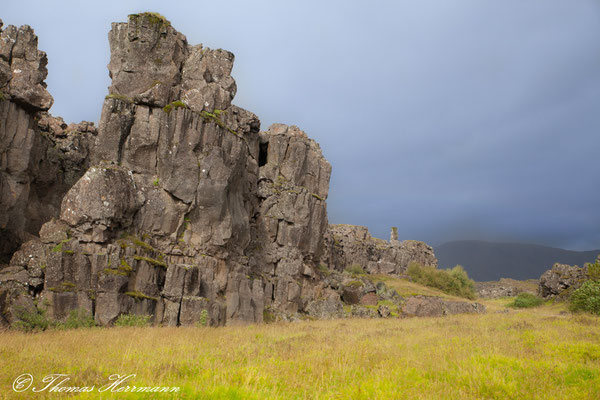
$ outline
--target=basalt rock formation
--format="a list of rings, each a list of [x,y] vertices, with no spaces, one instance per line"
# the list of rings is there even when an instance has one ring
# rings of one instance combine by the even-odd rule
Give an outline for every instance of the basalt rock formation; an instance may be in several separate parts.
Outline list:
[[[12,324],[20,310],[43,304],[52,318],[63,319],[74,309],[85,309],[101,324],[110,325],[123,313],[152,315],[153,323],[167,325],[258,323],[270,318],[295,318],[299,315],[327,318],[345,316],[343,302],[374,307],[382,298],[401,304],[401,297],[362,278],[358,281],[339,272],[358,262],[369,272],[401,275],[411,261],[434,266],[438,263],[430,247],[420,242],[373,239],[363,227],[328,226],[326,205],[331,168],[317,144],[297,127],[277,124],[262,132],[257,116],[232,104],[237,85],[231,76],[234,54],[192,45],[163,18],[153,13],[131,14],[127,23],[114,23],[109,34],[111,57],[108,67],[112,82],[105,100],[98,129],[90,123],[68,125],[45,112],[53,102],[44,85],[46,59],[30,27],[7,27],[0,35],[0,87],[4,96],[0,104],[0,249],[11,263],[0,269],[0,324]],[[379,317],[392,314],[387,306],[377,310]]]
[[[53,117],[45,112],[52,105],[53,99],[46,89],[45,84],[47,58],[45,53],[37,49],[37,38],[30,26],[15,27],[10,25],[0,32],[0,264],[7,262],[21,243],[38,234],[43,223],[59,214],[62,197],[88,168],[89,147],[96,130],[92,123],[66,125],[62,119]]]
[[[588,266],[582,267],[556,263],[553,267],[542,274],[539,281],[538,291],[538,295],[543,298],[554,298],[560,300],[568,299],[572,292],[579,288],[588,277]]]
[[[389,241],[377,238],[371,236],[367,228],[362,226],[342,225],[330,225],[325,236],[325,251],[322,259],[324,264],[334,266],[340,271],[357,266],[371,274],[390,274],[403,275],[412,261],[423,266],[437,267],[437,260],[431,247],[422,242],[412,240],[398,241],[397,229],[393,226]]]

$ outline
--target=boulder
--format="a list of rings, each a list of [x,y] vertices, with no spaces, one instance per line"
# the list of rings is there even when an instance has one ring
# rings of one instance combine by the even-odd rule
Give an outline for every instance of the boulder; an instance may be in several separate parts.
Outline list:
[[[567,297],[575,290],[580,287],[587,278],[587,267],[572,266],[564,264],[556,263],[552,268],[541,275],[538,288],[538,295],[543,298],[563,298]]]
[[[484,313],[486,310],[485,306],[479,303],[475,303],[446,300],[439,297],[417,295],[419,296],[408,297],[402,308],[403,315],[408,316],[429,317],[449,315],[453,314],[472,313]]]

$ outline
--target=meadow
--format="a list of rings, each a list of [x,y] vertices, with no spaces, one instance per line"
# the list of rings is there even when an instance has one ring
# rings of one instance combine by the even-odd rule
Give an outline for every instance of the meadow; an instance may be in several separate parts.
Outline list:
[[[92,386],[98,388],[109,383],[108,376],[114,374],[136,374],[135,378],[122,385],[181,387],[178,394],[131,394],[93,391],[76,395],[81,398],[288,399],[600,399],[600,318],[585,314],[573,315],[566,312],[565,306],[548,304],[532,309],[504,311],[509,299],[484,301],[489,313],[482,315],[458,315],[439,318],[380,319],[351,319],[212,328],[125,327],[54,330],[30,334],[13,331],[0,332],[0,397],[25,399],[74,397],[73,394],[52,395],[46,391],[15,393],[12,389],[13,379],[26,372],[38,379],[52,373],[68,374],[72,380],[62,386]]]

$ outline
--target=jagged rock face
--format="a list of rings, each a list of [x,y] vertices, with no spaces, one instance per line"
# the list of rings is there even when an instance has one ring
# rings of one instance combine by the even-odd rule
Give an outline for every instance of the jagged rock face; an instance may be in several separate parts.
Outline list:
[[[261,200],[258,211],[251,249],[253,249],[253,269],[267,278],[268,282],[266,289],[267,305],[272,308],[292,313],[304,310],[310,300],[315,297],[316,284],[315,261],[319,259],[322,250],[322,240],[327,224],[326,201],[331,171],[331,166],[324,158],[317,143],[307,138],[306,134],[296,127],[275,124],[266,132],[261,133],[261,139],[259,155],[259,174],[258,195]]]
[[[396,231],[392,229],[392,236],[389,242],[381,239],[372,237],[366,227],[349,225],[329,225],[325,238],[326,246],[326,251],[322,260],[324,264],[328,265],[339,271],[349,268],[358,267],[371,274],[392,274],[401,275],[405,273],[410,263],[414,262],[424,266],[430,266],[437,267],[437,260],[431,247],[422,242],[412,240],[398,241]]]
[[[46,111],[52,106],[53,99],[46,89],[45,79],[47,75],[47,57],[45,52],[38,50],[37,45],[38,38],[30,26],[24,25],[19,28],[10,25],[0,32],[0,89],[4,97],[8,97],[13,101],[28,109]],[[0,29],[3,23],[0,19]]]
[[[92,123],[72,124],[68,126],[60,119],[38,111],[48,109],[53,102],[45,87],[44,80],[47,74],[45,53],[37,50],[37,38],[29,26],[16,27],[9,26],[0,33],[0,263],[8,262],[12,254],[23,241],[38,233],[42,224],[59,213],[61,200],[66,191],[83,175],[88,165],[89,143],[96,132]]]
[[[175,30],[170,23],[160,16],[148,13],[130,15],[128,23],[114,23],[109,34],[109,41],[111,49],[111,58],[108,66],[113,83],[109,89],[110,94],[132,100],[137,104],[143,104],[155,107],[163,107],[175,100],[182,100],[191,110],[199,112],[204,110],[227,109],[236,93],[236,84],[230,74],[233,66],[234,57],[232,53],[222,50],[203,49],[202,45],[188,46],[185,36]]]
[[[384,285],[337,272],[358,261],[368,272],[401,274],[411,261],[437,266],[432,249],[421,242],[373,239],[364,227],[328,226],[326,205],[331,168],[317,144],[297,127],[275,124],[263,133],[256,115],[230,104],[237,90],[231,74],[234,57],[230,52],[187,45],[187,39],[158,14],[132,14],[127,23],[113,24],[109,37],[111,52],[109,68],[112,84],[104,102],[98,132],[89,122],[68,126],[60,119],[33,110],[46,107],[30,99],[26,109],[12,101],[17,92],[9,91],[11,101],[0,101],[0,209],[0,229],[22,235],[19,240],[29,239],[0,272],[0,325],[13,322],[18,308],[34,308],[34,299],[46,306],[50,317],[64,320],[73,309],[87,310],[101,325],[110,325],[123,313],[151,315],[155,324],[174,325],[253,323],[269,318],[294,319],[303,314],[319,318],[345,318],[344,302],[352,307],[351,315],[375,317],[398,316],[403,299]],[[45,65],[43,54],[31,52],[31,68]],[[5,36],[34,40],[27,29]],[[40,237],[29,238],[17,227],[27,226],[27,231]],[[32,78],[27,81],[37,90],[40,82]],[[12,56],[0,59],[11,65]]]
[[[541,275],[538,288],[538,296],[545,298],[566,298],[575,290],[580,287],[587,278],[587,267],[572,266],[564,264],[556,263],[552,268]]]
[[[322,292],[313,264],[322,251],[322,237],[327,225],[326,202],[331,167],[323,157],[318,145],[297,128],[278,125],[260,134],[258,117],[230,104],[236,87],[230,74],[234,57],[229,52],[187,46],[186,39],[166,22],[149,14],[130,16],[128,24],[114,24],[109,36],[112,54],[109,69],[114,81],[103,107],[99,131],[91,154],[92,166],[64,197],[59,221],[52,221],[42,227],[46,243],[34,242],[45,250],[38,253],[47,267],[41,298],[47,300],[51,316],[61,319],[75,308],[87,309],[102,324],[110,324],[122,313],[152,314],[155,323],[170,325],[191,325],[198,322],[204,312],[212,325],[242,322],[262,322],[265,307],[286,315],[305,311],[305,306]],[[16,261],[10,266],[24,276],[25,266]],[[149,82],[159,82],[149,91],[144,89]],[[160,58],[160,63],[147,62]]]

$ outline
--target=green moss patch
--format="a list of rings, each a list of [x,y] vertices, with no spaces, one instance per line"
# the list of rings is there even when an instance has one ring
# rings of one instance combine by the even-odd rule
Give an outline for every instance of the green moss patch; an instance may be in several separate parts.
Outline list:
[[[126,103],[131,104],[133,103],[133,99],[130,98],[126,96],[118,94],[113,94],[111,93],[104,98],[107,99],[113,99],[121,101]]]
[[[140,301],[145,299],[149,300],[158,301],[158,298],[150,296],[138,291],[130,291],[125,293],[126,295],[131,297],[135,299],[136,301]]]
[[[166,113],[170,113],[173,110],[178,108],[182,108],[186,109],[189,107],[184,102],[180,100],[176,100],[171,103],[166,105],[163,109]]]
[[[167,268],[167,264],[163,261],[147,257],[140,256],[136,255],[135,257],[134,255],[134,259],[140,261],[144,261],[155,265],[160,266],[164,268]]]

